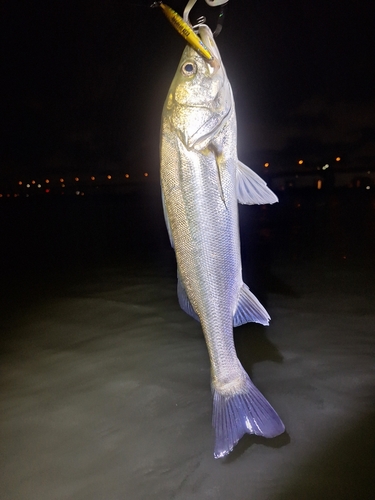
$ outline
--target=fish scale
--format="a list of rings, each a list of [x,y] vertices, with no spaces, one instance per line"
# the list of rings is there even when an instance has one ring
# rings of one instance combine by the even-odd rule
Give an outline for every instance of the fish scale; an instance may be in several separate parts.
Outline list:
[[[237,159],[237,138],[235,108],[231,88],[211,31],[207,26],[201,25],[198,33],[215,58],[214,68],[188,45],[185,49],[163,109],[161,136],[161,181],[165,219],[172,245],[175,251],[178,271],[178,296],[181,307],[201,323],[207,346],[211,365],[211,383],[213,394],[213,425],[215,429],[215,459],[228,454],[245,432],[272,438],[284,431],[284,425],[276,412],[254,385],[240,363],[234,346],[233,327],[251,321],[266,325],[269,321],[268,313],[242,281],[242,274],[238,217],[238,203],[273,203],[278,200],[262,179]]]

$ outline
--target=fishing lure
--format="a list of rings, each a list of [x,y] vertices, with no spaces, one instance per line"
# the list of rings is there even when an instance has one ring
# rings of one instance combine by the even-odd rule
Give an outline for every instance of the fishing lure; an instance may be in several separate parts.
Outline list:
[[[210,51],[195,32],[192,27],[187,24],[181,16],[170,7],[161,1],[157,1],[152,4],[151,7],[160,7],[167,18],[181,36],[203,57],[211,63],[214,59]]]

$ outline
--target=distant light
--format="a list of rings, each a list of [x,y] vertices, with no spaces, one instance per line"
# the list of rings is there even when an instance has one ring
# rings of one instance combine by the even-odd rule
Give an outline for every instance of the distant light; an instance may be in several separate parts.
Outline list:
[[[322,170],[325,170],[329,168],[329,164],[325,164],[322,168]]]
[[[143,174],[145,175],[143,176],[148,177],[149,174],[147,172]]]
[[[341,257],[345,260],[347,258],[346,255],[344,255]]]
[[[29,188],[30,188],[30,184],[26,184],[26,187]]]
[[[23,184],[22,181],[19,181],[18,184],[21,185]]]
[[[5,195],[8,197],[10,197],[10,194]]]
[[[47,179],[45,181],[46,184],[50,183],[50,181],[51,180]]]
[[[33,180],[32,179],[31,184],[35,185],[33,184],[36,184],[36,182],[37,181]]]
[[[319,191],[322,187],[322,181],[320,178],[317,182],[317,188]]]
[[[76,195],[80,195],[80,191],[76,191],[75,193]]]
[[[62,184],[61,187],[65,188],[65,184]]]
[[[107,175],[107,179],[110,180],[112,179],[112,176],[111,175]]]
[[[78,182],[79,181],[79,177],[75,177],[75,181]]]
[[[90,178],[93,182],[95,180],[95,176],[91,176]]]
[[[298,163],[300,165],[301,165],[305,162],[303,160],[299,160]]]
[[[366,187],[366,190],[369,190],[370,188],[370,186],[368,184]]]
[[[267,162],[265,164],[264,162],[264,167],[267,168],[271,165]]]
[[[51,190],[47,188],[46,190],[45,188],[45,193],[49,193],[50,191]]]
[[[40,188],[41,188],[41,184],[38,184],[37,187]]]
[[[0,198],[4,197],[2,196],[4,195],[0,193]]]
[[[18,197],[19,195],[16,193],[14,193],[14,197]]]
[[[84,196],[85,193],[83,192],[81,192],[81,196]]]
[[[367,171],[367,174],[371,174],[371,171]]]
[[[130,177],[128,173],[126,175],[125,173],[125,178],[129,178]]]
[[[64,181],[64,179],[62,178],[60,178],[60,182],[63,183]]]
[[[336,159],[334,159],[338,162],[341,161],[341,157],[336,157]]]

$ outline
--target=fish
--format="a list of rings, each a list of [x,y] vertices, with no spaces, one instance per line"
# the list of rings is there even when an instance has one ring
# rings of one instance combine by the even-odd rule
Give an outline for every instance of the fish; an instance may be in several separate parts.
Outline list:
[[[164,216],[171,244],[174,249],[177,263],[177,293],[180,306],[188,314],[200,322],[207,346],[211,368],[211,387],[213,399],[212,423],[215,434],[214,458],[221,458],[229,454],[245,433],[272,438],[284,432],[286,427],[272,406],[255,386],[238,359],[233,338],[233,328],[251,321],[267,326],[271,316],[243,281],[240,247],[238,204],[272,204],[279,200],[258,175],[239,160],[237,154],[237,131],[235,107],[232,90],[211,30],[207,25],[199,25],[197,33],[214,58],[215,64],[199,55],[190,45],[186,46],[166,98],[162,113],[160,151],[160,175]]]

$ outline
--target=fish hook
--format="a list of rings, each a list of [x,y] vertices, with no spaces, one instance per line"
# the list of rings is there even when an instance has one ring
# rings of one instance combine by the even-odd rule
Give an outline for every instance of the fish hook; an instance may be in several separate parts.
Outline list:
[[[213,32],[213,34],[216,38],[222,30],[225,14],[229,0],[205,0],[207,4],[211,7],[216,7],[220,6],[220,9],[216,28]],[[188,25],[193,26],[189,19],[189,15],[191,10],[194,6],[197,0],[189,0],[184,10],[183,17],[184,20]],[[205,22],[206,19],[202,15],[198,20],[198,24],[206,23]]]

